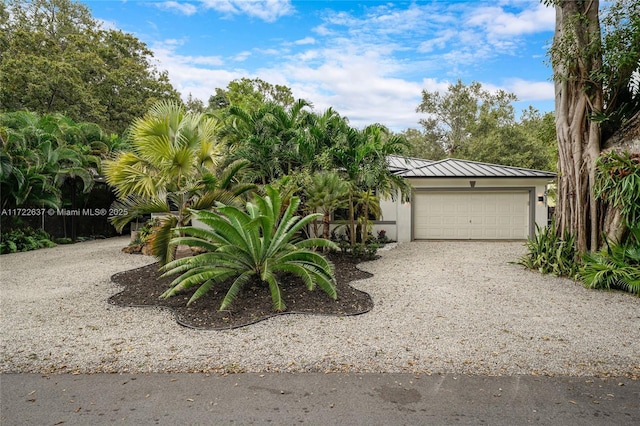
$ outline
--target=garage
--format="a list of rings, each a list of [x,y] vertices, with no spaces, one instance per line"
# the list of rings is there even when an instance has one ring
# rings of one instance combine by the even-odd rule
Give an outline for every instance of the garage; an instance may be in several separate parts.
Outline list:
[[[413,189],[409,199],[398,197],[384,200],[381,204],[384,219],[374,224],[374,231],[384,230],[390,237],[400,242],[435,239],[466,240],[524,240],[534,235],[536,225],[543,227],[548,223],[547,187],[556,176],[552,172],[450,158],[437,161],[402,157],[388,157],[389,169],[398,176],[404,177]]]
[[[414,194],[413,203],[413,239],[525,239],[529,236],[531,224],[530,191],[467,191],[463,190],[451,191],[441,191],[418,191]]]

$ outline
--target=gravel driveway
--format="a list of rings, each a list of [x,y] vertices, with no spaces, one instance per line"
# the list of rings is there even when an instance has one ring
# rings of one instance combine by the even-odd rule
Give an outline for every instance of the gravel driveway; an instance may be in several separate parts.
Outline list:
[[[199,371],[222,372],[312,371],[458,373],[498,375],[533,374],[586,376],[611,375],[640,376],[640,299],[624,293],[591,291],[567,279],[542,276],[507,262],[514,261],[524,252],[523,242],[467,242],[437,241],[405,243],[382,253],[381,259],[361,265],[375,277],[354,283],[355,287],[370,293],[376,305],[370,313],[354,317],[332,317],[301,315],[279,316],[246,328],[227,331],[203,331],[187,329],[176,324],[170,312],[151,308],[123,308],[110,305],[105,300],[120,289],[109,280],[114,273],[152,263],[152,258],[123,254],[120,250],[129,241],[125,237],[0,256],[1,305],[0,372],[75,373],[108,372],[178,372]]]

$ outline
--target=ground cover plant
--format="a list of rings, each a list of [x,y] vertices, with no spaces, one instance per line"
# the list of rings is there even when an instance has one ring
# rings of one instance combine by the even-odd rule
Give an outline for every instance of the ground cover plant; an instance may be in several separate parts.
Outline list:
[[[53,247],[57,245],[52,240],[51,236],[43,230],[39,229],[27,228],[21,229],[15,229],[5,233],[2,233],[0,239],[0,254],[14,253],[35,250],[40,248]]]

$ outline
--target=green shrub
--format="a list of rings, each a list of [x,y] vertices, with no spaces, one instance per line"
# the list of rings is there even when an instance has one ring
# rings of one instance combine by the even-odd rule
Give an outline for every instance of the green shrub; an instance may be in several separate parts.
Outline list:
[[[5,233],[2,233],[0,237],[0,254],[30,251],[42,248],[53,247],[57,245],[51,240],[51,236],[43,230],[28,227],[23,229],[15,229]]]
[[[388,243],[391,242],[391,241],[387,235],[385,230],[379,230],[377,234],[377,241],[379,244],[383,244],[383,245]]]
[[[516,262],[524,266],[529,269],[536,270],[544,274],[551,274],[557,276],[564,276],[575,278],[577,274],[580,263],[576,261],[577,255],[575,248],[575,237],[566,231],[563,236],[559,236],[554,222],[551,226],[542,228],[536,225],[536,233],[534,237],[528,239],[526,245],[528,252]]]
[[[161,226],[161,222],[159,218],[152,218],[145,222],[145,223],[138,231],[139,243],[143,244],[147,242],[149,238],[153,233],[155,229]]]
[[[580,269],[579,276],[587,288],[606,289],[620,289],[640,296],[640,226],[630,228],[631,233],[625,243],[610,242],[606,241],[605,247],[600,251],[583,255],[583,265]]]
[[[62,244],[60,245],[68,244],[72,244],[73,242],[74,241],[70,238],[66,237],[64,238],[55,238],[54,241],[57,244]]]
[[[338,249],[334,243],[322,238],[300,239],[301,231],[322,214],[314,214],[303,217],[294,216],[300,204],[299,197],[292,197],[286,204],[275,189],[266,186],[267,196],[255,196],[252,202],[246,202],[246,213],[237,207],[219,205],[216,212],[203,211],[194,212],[199,220],[210,228],[181,227],[177,229],[187,236],[171,239],[171,246],[184,245],[206,249],[205,253],[172,261],[161,269],[165,275],[183,273],[171,283],[171,288],[160,297],[167,298],[191,287],[200,286],[187,303],[189,304],[201,297],[215,285],[229,279],[233,281],[219,309],[227,309],[246,284],[266,285],[271,293],[274,310],[283,311],[286,307],[283,301],[278,280],[282,274],[289,273],[299,276],[310,291],[318,286],[332,298],[337,298],[333,266],[325,257],[313,249],[324,247]]]

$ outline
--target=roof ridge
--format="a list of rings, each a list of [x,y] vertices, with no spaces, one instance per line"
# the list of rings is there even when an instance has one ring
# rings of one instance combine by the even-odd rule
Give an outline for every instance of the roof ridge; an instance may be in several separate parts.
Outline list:
[[[543,172],[553,173],[553,172],[542,170],[513,166],[484,162],[471,160],[452,158],[451,157],[446,159],[447,160],[452,160],[456,161],[472,163],[474,164],[485,165],[493,167],[498,167],[514,169],[526,171],[530,171]]]

